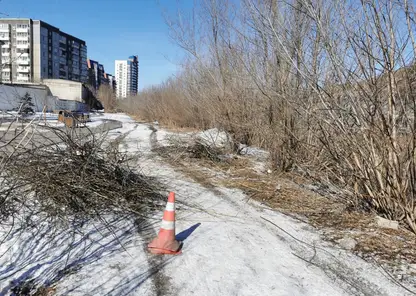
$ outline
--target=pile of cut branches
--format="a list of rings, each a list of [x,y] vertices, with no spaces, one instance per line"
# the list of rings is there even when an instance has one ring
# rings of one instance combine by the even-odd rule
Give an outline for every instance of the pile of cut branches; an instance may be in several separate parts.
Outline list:
[[[107,214],[124,214],[147,215],[161,199],[157,183],[153,180],[135,172],[128,166],[129,160],[126,154],[120,153],[116,145],[107,145],[105,135],[98,136],[91,133],[78,134],[64,130],[45,127],[40,135],[38,131],[34,131],[31,140],[32,144],[15,150],[7,156],[7,160],[0,175],[0,213],[3,219],[24,209],[35,209],[38,214],[63,222],[96,217]],[[52,141],[39,141],[40,137],[56,140]]]

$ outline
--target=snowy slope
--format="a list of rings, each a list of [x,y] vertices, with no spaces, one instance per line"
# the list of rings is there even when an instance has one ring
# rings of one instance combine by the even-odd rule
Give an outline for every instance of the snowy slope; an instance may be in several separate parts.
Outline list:
[[[60,277],[56,287],[57,295],[252,295],[408,295],[405,290],[391,282],[378,267],[369,264],[356,257],[321,240],[319,234],[309,226],[247,199],[240,191],[223,188],[205,188],[180,174],[160,159],[151,151],[152,145],[163,143],[168,133],[163,131],[154,132],[146,124],[137,124],[126,115],[106,114],[102,117],[123,121],[123,127],[109,132],[110,137],[125,136],[119,147],[132,154],[142,155],[138,168],[145,174],[158,177],[168,190],[176,192],[178,203],[176,225],[178,239],[184,240],[183,253],[177,256],[157,256],[146,253],[146,245],[155,235],[159,229],[162,212],[141,224],[146,230],[138,234],[130,218],[117,218],[117,228],[110,232],[98,222],[86,224],[84,233],[90,233],[87,238],[69,235],[64,232],[50,242],[45,231],[36,241],[27,234],[13,239],[2,246],[0,261],[0,291],[6,291],[11,278],[25,277],[30,269],[33,276],[39,279],[53,279],[59,270],[68,271]],[[36,249],[37,244],[44,247]]]
[[[368,264],[356,257],[322,242],[318,234],[312,230],[309,226],[247,200],[240,191],[218,188],[209,190],[188,180],[165,165],[155,162],[153,157],[146,166],[147,172],[164,179],[169,189],[176,192],[179,200],[191,205],[189,209],[177,210],[177,232],[197,227],[184,243],[183,255],[174,258],[163,270],[164,274],[171,279],[172,295],[393,295],[405,295],[405,291],[389,281],[377,267]],[[126,138],[130,147],[136,147],[136,143],[142,143],[141,148],[145,150],[150,148],[145,145],[147,139],[153,137],[144,125],[139,127]],[[264,220],[263,218],[277,224],[281,229]],[[295,239],[280,229],[285,230],[296,237]],[[167,133],[161,132],[160,142]]]
[[[162,295],[405,295],[405,291],[389,281],[378,268],[366,263],[354,256],[321,241],[319,235],[308,226],[250,201],[239,191],[222,188],[209,190],[189,180],[155,157],[151,152],[151,142],[157,141],[162,142],[167,133],[162,131],[155,133],[145,125],[135,125],[128,118],[122,117],[126,121],[124,128],[131,129],[121,145],[132,154],[140,150],[148,160],[140,165],[144,173],[155,176],[163,180],[168,189],[176,192],[178,200],[188,205],[177,210],[177,232],[184,241],[183,254],[179,256],[154,257],[149,255],[149,264],[154,268],[163,265],[156,278],[149,279],[153,284],[153,292]],[[155,217],[154,230],[158,230],[159,224],[156,220],[160,217]],[[262,218],[275,223],[280,229]],[[285,233],[282,229],[293,235],[296,239]]]

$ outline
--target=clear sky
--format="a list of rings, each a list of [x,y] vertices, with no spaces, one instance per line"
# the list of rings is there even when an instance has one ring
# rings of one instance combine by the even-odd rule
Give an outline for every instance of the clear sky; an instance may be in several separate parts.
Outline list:
[[[174,9],[176,0],[43,0],[0,0],[0,12],[8,15],[0,15],[0,17],[22,17],[42,20],[54,26],[67,33],[86,41],[88,48],[88,57],[103,64],[107,73],[114,74],[114,60],[119,59],[126,59],[131,55],[138,55],[140,65],[139,90],[152,85],[158,84],[176,72],[176,63],[180,60],[181,52],[169,39],[167,29],[162,13],[162,9]],[[191,0],[183,1],[192,4]]]

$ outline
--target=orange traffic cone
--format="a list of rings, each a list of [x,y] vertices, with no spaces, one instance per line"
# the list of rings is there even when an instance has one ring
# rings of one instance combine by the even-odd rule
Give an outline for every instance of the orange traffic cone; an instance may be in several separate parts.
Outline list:
[[[150,252],[154,254],[177,254],[181,253],[181,243],[178,242],[175,237],[175,193],[170,192],[167,203],[163,218],[161,227],[157,237],[148,245]]]

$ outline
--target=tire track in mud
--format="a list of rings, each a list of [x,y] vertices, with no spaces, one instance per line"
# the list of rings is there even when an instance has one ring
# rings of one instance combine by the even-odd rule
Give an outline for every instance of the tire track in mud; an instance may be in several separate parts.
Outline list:
[[[154,289],[154,296],[176,295],[175,294],[171,287],[170,282],[170,277],[166,276],[163,272],[163,268],[169,261],[163,256],[154,255],[149,252],[147,247],[147,243],[157,236],[158,232],[156,231],[152,222],[143,217],[137,217],[135,220],[137,231],[138,234],[144,243],[142,246],[144,254],[145,253],[149,268],[146,272],[147,275],[146,278],[151,279],[153,283]],[[129,134],[135,130],[139,125],[137,122],[132,129],[127,132],[120,135],[116,137],[116,139],[112,141],[112,144],[117,145],[123,145],[124,149],[128,147],[128,145],[125,141]],[[149,127],[152,131],[151,137],[154,132],[154,130]]]
[[[259,217],[252,216],[250,212],[241,208],[240,204],[232,199],[225,193],[219,190],[215,185],[203,178],[193,174],[187,173],[184,166],[179,163],[175,163],[185,170],[183,173],[197,183],[211,192],[215,195],[224,199],[233,206],[239,209],[239,213],[253,217],[260,225],[272,232],[283,241],[284,241],[293,249],[293,256],[295,256],[311,265],[313,265],[324,272],[326,276],[336,282],[350,295],[357,295],[374,296],[372,295],[388,296],[382,288],[374,285],[365,278],[355,275],[355,269],[348,267],[348,262],[344,262],[340,260],[330,251],[323,247],[312,245],[307,242],[300,240],[288,233],[284,230],[274,226]],[[149,123],[148,127],[152,132],[149,139],[152,152],[160,156],[165,159],[166,155],[162,155],[157,137],[157,129]]]

